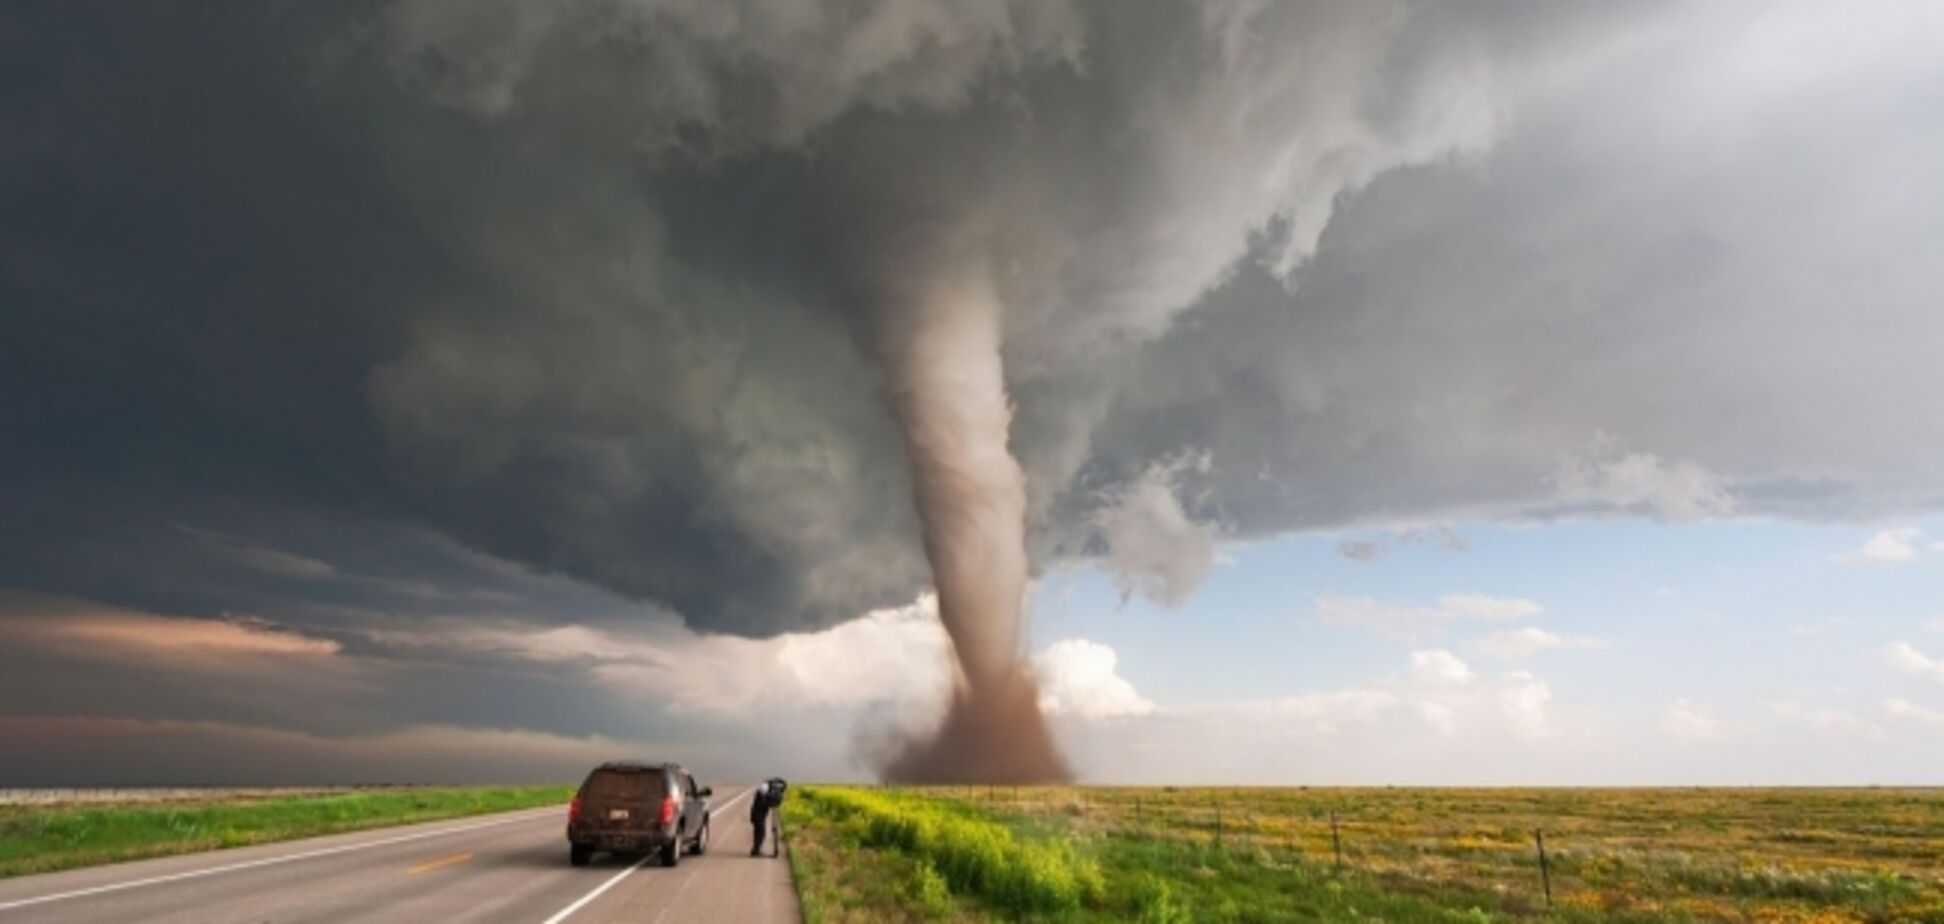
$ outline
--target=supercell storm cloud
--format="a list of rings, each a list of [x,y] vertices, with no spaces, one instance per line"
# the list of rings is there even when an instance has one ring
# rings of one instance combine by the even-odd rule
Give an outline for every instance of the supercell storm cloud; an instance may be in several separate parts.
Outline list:
[[[328,636],[416,580],[441,588],[462,553],[567,590],[608,593],[698,631],[758,639],[823,630],[934,590],[965,683],[1005,686],[1021,668],[1020,605],[1031,577],[1076,564],[1106,568],[1125,593],[1178,603],[1211,567],[1216,542],[1348,526],[1588,516],[1844,518],[1934,506],[1944,403],[1911,397],[1934,389],[1944,230],[1882,176],[1944,182],[1936,57],[1917,53],[1847,70],[1812,105],[1763,76],[1775,54],[1842,62],[1873,42],[1922,44],[1925,29],[1863,23],[1820,44],[1810,28],[1727,42],[1733,4],[1551,4],[1531,9],[1405,2],[802,2],[404,0],[388,3],[15,4],[0,17],[0,479],[0,586],[187,618],[260,613]],[[504,604],[425,594],[413,614],[456,619]],[[1865,136],[1880,170],[1830,174]],[[335,581],[358,560],[400,585]]]
[[[1336,198],[1388,170],[1479,148],[1491,133],[1490,74],[1468,42],[1446,52],[1430,31],[1467,27],[1361,2],[1262,10],[1163,4],[1111,21],[1087,6],[1031,3],[801,6],[586,2],[547,5],[413,2],[336,15],[209,10],[193,18],[51,15],[66,40],[102,43],[102,71],[58,75],[10,172],[42,230],[15,277],[46,345],[37,362],[127,417],[51,443],[90,460],[278,501],[347,497],[497,554],[663,604],[698,626],[753,635],[826,624],[909,599],[928,582],[874,326],[919,310],[891,301],[935,260],[976,260],[994,293],[1007,379],[1026,419],[1015,436],[1045,543],[1083,541],[1045,514],[1061,502],[1086,507],[1116,476],[1088,450],[1113,396],[1064,391],[1160,337],[1178,315],[1245,261],[1288,279],[1314,249]],[[180,458],[103,460],[102,440],[139,448],[146,399],[155,415],[208,428],[212,441]],[[104,383],[65,345],[127,331]],[[113,254],[116,277],[145,294],[59,287]],[[110,165],[144,190],[134,201],[96,185]],[[72,422],[85,411],[56,405],[22,409]],[[122,402],[117,390],[184,390]],[[148,321],[109,329],[106,312]],[[249,464],[248,488],[223,471]],[[164,34],[204,49],[184,56]]]

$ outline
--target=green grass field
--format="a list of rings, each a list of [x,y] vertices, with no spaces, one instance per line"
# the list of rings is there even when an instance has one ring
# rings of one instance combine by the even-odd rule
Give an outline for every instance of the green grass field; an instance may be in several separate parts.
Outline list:
[[[930,788],[890,789],[809,786],[786,807],[794,870],[809,922],[1048,920],[1071,921],[1385,921],[1390,922],[1611,921],[1944,922],[1944,790],[1672,789],[1659,790],[1453,789]],[[1544,830],[1553,900],[1544,895],[1534,830]],[[1332,840],[1330,814],[1337,815],[1342,864]]]
[[[518,787],[440,787],[377,789],[296,795],[113,805],[0,805],[0,878],[142,858],[239,846],[371,828],[566,803],[573,794],[574,786],[526,786]]]

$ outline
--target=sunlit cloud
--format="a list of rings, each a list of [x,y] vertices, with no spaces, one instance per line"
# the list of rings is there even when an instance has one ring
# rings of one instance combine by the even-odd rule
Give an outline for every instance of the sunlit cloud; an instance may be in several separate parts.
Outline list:
[[[261,622],[126,616],[105,616],[97,618],[65,622],[47,629],[47,635],[117,648],[158,652],[318,656],[337,655],[341,646],[336,641],[305,636]]]
[[[1659,724],[1662,732],[1668,736],[1681,741],[1694,742],[1714,739],[1722,733],[1722,724],[1708,711],[1684,698],[1668,707]]]
[[[1500,623],[1517,621],[1534,617],[1544,611],[1540,604],[1526,598],[1510,598],[1473,594],[1446,594],[1431,606],[1385,603],[1368,596],[1348,596],[1326,593],[1312,599],[1316,618],[1326,625],[1365,628],[1396,639],[1407,641],[1443,631],[1454,623],[1465,622]]]
[[[125,610],[81,600],[15,592],[0,592],[0,615],[15,644],[59,644],[71,649],[92,650],[102,654],[141,655],[165,659],[268,656],[322,658],[338,654],[342,648],[336,640],[306,634],[263,618],[242,617],[218,619],[168,616]]]
[[[1117,673],[1118,656],[1112,647],[1085,639],[1070,639],[1053,643],[1032,660],[1041,684],[1041,707],[1051,714],[1070,714],[1092,719],[1106,719],[1149,714],[1155,710],[1155,704],[1138,693],[1132,684]]]
[[[1944,682],[1944,658],[1934,658],[1906,642],[1898,641],[1887,647],[1884,651],[1885,660],[1892,667],[1900,671]]]
[[[578,624],[550,626],[506,620],[435,620],[421,627],[369,629],[363,635],[382,646],[431,653],[458,653],[550,665],[580,664],[596,685],[621,694],[649,696],[677,711],[694,711],[718,718],[748,721],[772,711],[860,707],[881,703],[918,714],[935,709],[949,690],[949,643],[936,618],[934,597],[926,596],[908,606],[880,610],[820,632],[786,634],[765,640],[699,634],[665,624],[647,633]]]
[[[1912,722],[1927,727],[1944,729],[1944,711],[1924,707],[1901,698],[1893,698],[1884,700],[1884,711],[1891,717]]]
[[[1548,651],[1577,649],[1584,650],[1607,648],[1607,642],[1595,637],[1579,635],[1563,635],[1532,627],[1523,627],[1518,629],[1498,631],[1472,641],[1469,646],[1475,651],[1485,656],[1507,660],[1517,660],[1531,657]]]
[[[1844,560],[1855,562],[1897,564],[1914,561],[1921,556],[1920,541],[1923,535],[1922,530],[1915,527],[1899,527],[1880,531],[1873,535],[1860,547],[1839,557]]]

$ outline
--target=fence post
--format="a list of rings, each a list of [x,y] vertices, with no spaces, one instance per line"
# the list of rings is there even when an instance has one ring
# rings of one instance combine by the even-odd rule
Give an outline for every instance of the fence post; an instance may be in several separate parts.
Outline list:
[[[1214,805],[1215,811],[1215,842],[1217,846],[1221,845],[1223,832],[1221,806],[1219,800],[1216,800]]]
[[[1141,801],[1139,795],[1135,795],[1134,804],[1137,827],[1142,823],[1142,814]]]
[[[1330,814],[1330,820],[1333,850],[1336,868],[1340,870],[1342,866],[1342,852],[1337,814],[1332,810]]]
[[[1547,906],[1552,906],[1552,898],[1550,886],[1549,863],[1543,839],[1543,830],[1535,829],[1535,838],[1542,877],[1542,885]]]

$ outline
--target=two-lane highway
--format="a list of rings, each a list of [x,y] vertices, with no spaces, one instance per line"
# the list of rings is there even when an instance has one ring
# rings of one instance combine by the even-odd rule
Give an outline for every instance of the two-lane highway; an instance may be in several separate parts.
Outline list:
[[[685,856],[678,867],[668,870],[649,860],[600,855],[590,867],[572,868],[567,861],[564,806],[129,863],[0,881],[0,922],[68,922],[135,921],[170,922],[500,921],[552,924],[612,921],[796,922],[801,918],[785,859],[749,858],[748,788],[712,806],[712,842],[705,856]]]

